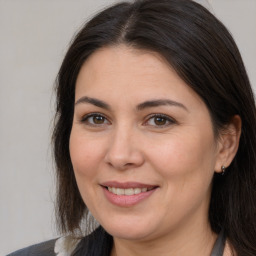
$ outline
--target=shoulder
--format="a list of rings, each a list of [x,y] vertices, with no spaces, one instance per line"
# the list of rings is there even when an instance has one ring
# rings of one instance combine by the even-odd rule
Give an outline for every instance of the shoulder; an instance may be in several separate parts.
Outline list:
[[[54,250],[55,244],[57,239],[53,239],[42,243],[36,244],[33,245],[19,250],[7,255],[8,256],[47,256],[45,255],[52,256],[56,256],[55,252],[54,254]]]
[[[76,254],[77,252],[83,255],[101,255],[103,249],[104,252],[109,251],[112,247],[112,237],[106,233],[104,229],[99,226],[97,229],[87,236],[78,238],[71,236],[65,236],[55,239],[54,239],[41,243],[30,246],[7,255],[8,256],[70,256]]]
[[[62,237],[57,239],[53,239],[45,242],[33,245],[19,250],[7,255],[8,256],[70,256],[75,249],[80,240],[76,240],[72,239],[68,236],[66,237]]]

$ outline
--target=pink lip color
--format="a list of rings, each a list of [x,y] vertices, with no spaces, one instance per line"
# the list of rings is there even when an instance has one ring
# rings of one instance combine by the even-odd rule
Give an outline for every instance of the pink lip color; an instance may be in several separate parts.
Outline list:
[[[117,182],[108,182],[103,184],[102,185],[102,189],[103,187],[104,194],[109,201],[113,204],[122,207],[129,207],[134,205],[149,197],[153,193],[156,191],[157,186],[152,185],[148,185],[134,182],[121,183]],[[126,188],[150,188],[155,187],[152,190],[145,192],[128,196],[126,195],[117,195],[115,194],[110,192],[106,187]]]
[[[129,188],[150,188],[157,187],[156,185],[146,184],[141,183],[137,182],[122,182],[112,181],[108,181],[110,182],[105,182],[101,184],[102,186],[107,187],[113,187],[126,189]]]

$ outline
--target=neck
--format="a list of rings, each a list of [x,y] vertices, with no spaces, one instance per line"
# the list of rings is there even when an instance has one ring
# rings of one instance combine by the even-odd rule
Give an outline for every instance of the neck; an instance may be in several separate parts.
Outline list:
[[[217,237],[216,233],[213,233],[208,222],[207,221],[206,225],[199,225],[196,223],[191,227],[186,226],[186,228],[169,232],[168,234],[161,236],[156,239],[135,241],[131,240],[127,240],[114,237],[114,245],[112,251],[111,256],[134,256],[132,255],[141,256],[150,256],[157,255],[166,256],[173,255],[171,256],[189,255],[193,256],[202,255],[210,255],[215,242]]]

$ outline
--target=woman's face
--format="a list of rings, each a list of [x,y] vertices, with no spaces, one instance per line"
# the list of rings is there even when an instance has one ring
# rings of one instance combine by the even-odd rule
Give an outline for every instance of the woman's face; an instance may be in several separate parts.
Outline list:
[[[185,229],[196,228],[200,225],[208,225],[208,209],[211,190],[211,182],[215,168],[219,168],[218,149],[218,144],[215,140],[211,120],[207,107],[200,98],[174,71],[158,54],[150,52],[132,49],[125,46],[117,46],[100,49],[90,56],[81,69],[76,84],[74,120],[70,138],[70,153],[75,175],[80,192],[85,203],[93,215],[108,232],[115,237],[126,239],[145,240],[155,238]]]

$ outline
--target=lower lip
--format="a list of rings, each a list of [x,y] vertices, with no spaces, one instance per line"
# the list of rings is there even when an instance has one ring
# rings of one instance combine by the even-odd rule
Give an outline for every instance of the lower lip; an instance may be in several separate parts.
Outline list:
[[[128,196],[129,195],[117,195],[115,194],[110,192],[107,188],[103,187],[103,190],[106,197],[112,204],[122,207],[129,207],[137,204],[147,198],[151,196],[156,190],[156,188],[146,192],[143,192],[141,193]]]

